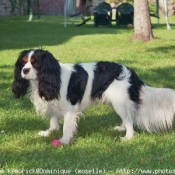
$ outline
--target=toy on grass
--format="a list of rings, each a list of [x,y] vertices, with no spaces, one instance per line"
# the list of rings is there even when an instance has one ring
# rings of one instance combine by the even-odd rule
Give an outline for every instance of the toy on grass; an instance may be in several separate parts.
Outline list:
[[[56,139],[54,139],[53,141],[52,139],[51,145],[56,148],[56,147],[61,146],[61,144],[60,140]]]

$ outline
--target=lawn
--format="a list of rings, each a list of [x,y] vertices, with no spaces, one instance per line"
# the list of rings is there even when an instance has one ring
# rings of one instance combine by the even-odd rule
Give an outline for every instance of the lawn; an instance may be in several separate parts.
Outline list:
[[[71,145],[54,148],[50,144],[53,138],[59,138],[62,134],[62,130],[53,134],[47,138],[42,138],[37,135],[38,131],[48,128],[49,124],[47,119],[37,116],[29,99],[27,96],[21,99],[14,99],[11,90],[11,86],[13,79],[13,75],[14,65],[20,52],[25,49],[36,48],[42,48],[48,50],[61,62],[86,62],[104,60],[118,62],[127,66],[135,70],[141,79],[148,85],[156,87],[167,87],[175,89],[175,30],[175,16],[170,18],[170,22],[172,29],[167,31],[164,16],[160,20],[159,26],[154,18],[152,21],[153,31],[155,39],[147,43],[136,41],[131,41],[133,33],[133,29],[127,29],[126,27],[116,28],[114,23],[112,28],[102,26],[95,28],[92,27],[92,21],[86,25],[79,27],[74,26],[69,22],[67,28],[63,28],[63,20],[61,17],[47,16],[42,16],[41,19],[35,19],[31,22],[27,22],[27,17],[18,17],[0,18],[0,174],[59,174],[138,174],[144,173],[151,174],[166,174],[166,171],[175,173],[175,151],[174,147],[175,143],[175,129],[169,131],[164,133],[152,134],[138,130],[138,136],[127,142],[120,142],[120,136],[124,136],[125,133],[120,133],[113,131],[113,127],[121,122],[120,118],[114,112],[110,107],[103,105],[94,105],[84,112],[85,116],[80,118],[77,132]]]

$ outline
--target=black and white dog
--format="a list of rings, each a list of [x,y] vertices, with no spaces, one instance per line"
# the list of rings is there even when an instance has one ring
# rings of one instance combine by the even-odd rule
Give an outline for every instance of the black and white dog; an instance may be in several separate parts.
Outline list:
[[[78,114],[91,105],[95,101],[111,105],[122,120],[121,126],[116,126],[115,129],[119,131],[126,131],[126,136],[122,139],[126,140],[131,139],[135,133],[133,126],[136,125],[140,128],[150,132],[156,132],[163,131],[172,127],[175,110],[175,91],[164,88],[153,88],[145,85],[139,78],[134,71],[122,65],[111,62],[96,62],[76,64],[64,64],[60,63],[54,58],[52,54],[47,51],[37,49],[39,50],[24,50],[20,55],[15,65],[14,77],[14,81],[12,86],[12,90],[16,98],[24,96],[27,92],[28,86],[30,89],[30,98],[35,107],[36,111],[39,115],[46,115],[50,117],[50,127],[48,130],[39,132],[39,136],[47,136],[54,130],[59,130],[59,124],[58,120],[64,116],[63,135],[60,140],[62,144],[69,144],[76,130]]]

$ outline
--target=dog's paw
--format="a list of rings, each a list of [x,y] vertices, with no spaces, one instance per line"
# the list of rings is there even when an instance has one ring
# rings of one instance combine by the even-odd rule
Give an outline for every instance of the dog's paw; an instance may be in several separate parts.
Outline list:
[[[45,137],[49,136],[51,132],[48,130],[44,131],[42,131],[38,132],[38,135],[44,137]]]
[[[63,138],[63,136],[60,140],[60,141],[63,145],[67,145],[71,143],[73,140],[74,139],[67,138]]]
[[[129,137],[123,136],[125,137],[120,137],[120,141],[123,142],[125,142],[130,140],[135,137]]]
[[[133,138],[139,134],[136,132],[134,132],[133,136],[128,136],[130,137],[124,136],[125,137],[120,137],[120,140],[123,142],[131,140]]]
[[[122,132],[126,130],[126,128],[122,126],[115,126],[114,129],[116,131]]]
[[[131,139],[130,137],[130,139],[125,136],[126,137],[120,137],[120,141],[123,142],[125,142]]]

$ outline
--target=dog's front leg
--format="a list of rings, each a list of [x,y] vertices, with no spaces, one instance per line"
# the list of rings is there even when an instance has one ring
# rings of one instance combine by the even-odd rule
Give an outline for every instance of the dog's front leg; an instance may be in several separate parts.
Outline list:
[[[77,124],[77,119],[78,115],[77,117],[76,113],[72,112],[68,112],[64,117],[63,133],[63,135],[61,139],[60,138],[61,143],[65,145],[70,143],[70,142],[73,138],[74,133],[76,132]]]
[[[58,116],[52,116],[50,119],[50,125],[49,129],[45,131],[41,131],[38,133],[40,136],[44,136],[45,137],[50,135],[52,131],[57,130],[59,130]]]

